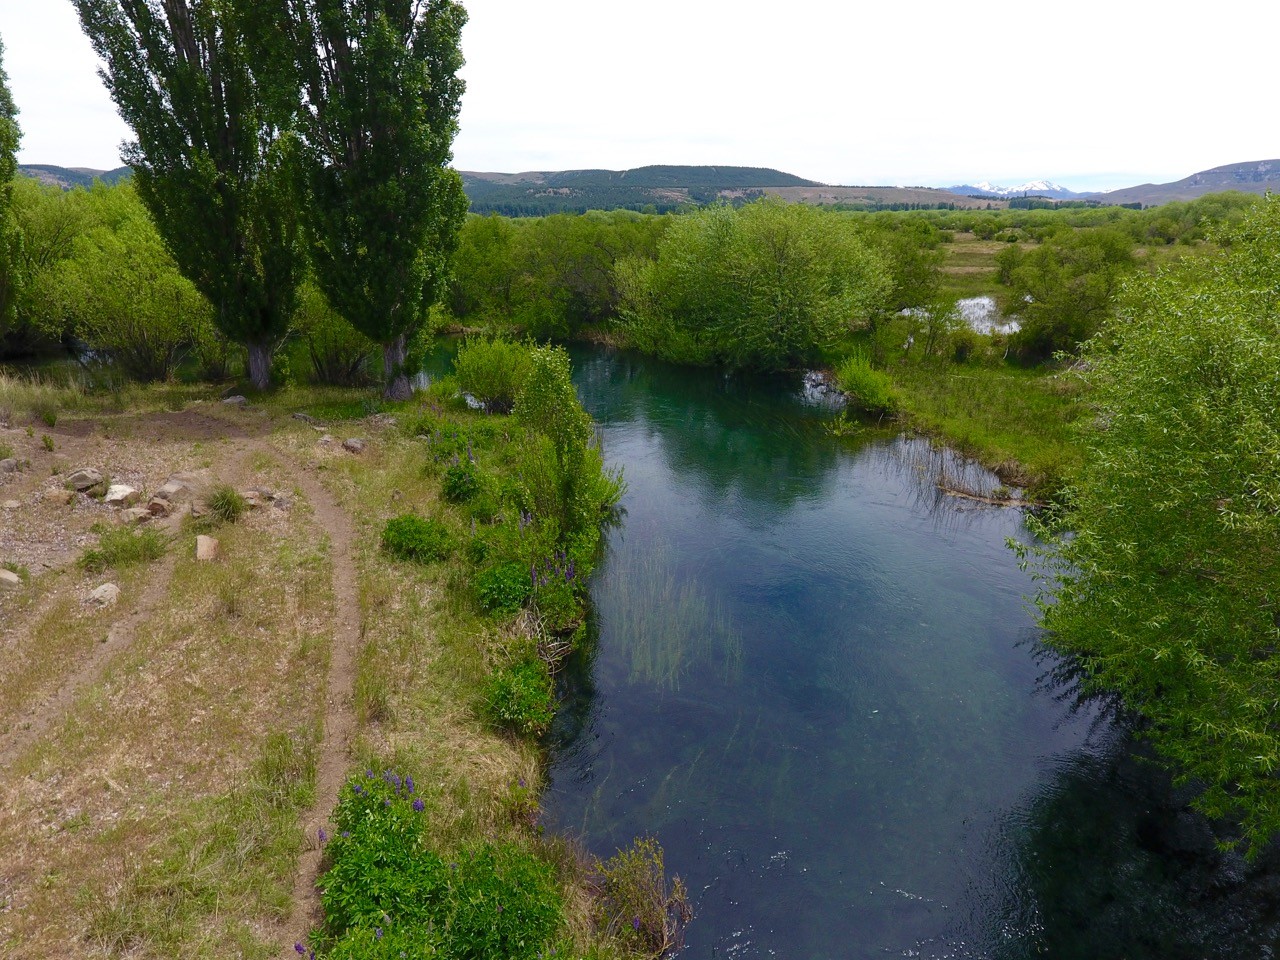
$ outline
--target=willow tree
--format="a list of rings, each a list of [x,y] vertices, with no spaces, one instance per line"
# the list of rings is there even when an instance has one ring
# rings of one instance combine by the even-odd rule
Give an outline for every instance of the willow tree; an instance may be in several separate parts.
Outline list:
[[[448,168],[462,93],[460,35],[467,16],[461,5],[451,0],[274,0],[260,52],[269,51],[276,37],[284,37],[291,50],[292,69],[300,80],[298,158],[306,199],[300,206],[310,242],[316,278],[334,309],[363,334],[382,345],[388,397],[403,399],[411,394],[406,362],[409,340],[424,324],[430,307],[439,297],[467,207],[459,175]]]
[[[13,186],[17,170],[16,156],[21,137],[17,119],[17,109],[8,87],[7,76],[3,68],[3,44],[0,42],[0,337],[5,336],[14,324],[18,291],[21,235],[15,222],[13,211]]]
[[[216,325],[230,339],[247,347],[251,382],[260,389],[269,385],[272,353],[287,331],[305,259],[298,243],[298,224],[284,152],[279,149],[282,113],[272,109],[280,101],[252,65],[243,20],[254,0],[74,0],[83,28],[106,66],[100,73],[124,120],[132,127],[137,140],[124,145],[124,160],[133,167],[136,187],[180,269],[213,305]]]

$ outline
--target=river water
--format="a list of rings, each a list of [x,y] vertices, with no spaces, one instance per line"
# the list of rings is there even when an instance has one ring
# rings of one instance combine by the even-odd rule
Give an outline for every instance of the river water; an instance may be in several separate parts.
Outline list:
[[[574,359],[579,395],[600,425],[607,461],[624,469],[628,490],[593,589],[595,642],[562,676],[566,703],[552,732],[550,784],[542,800],[551,825],[580,834],[603,857],[640,835],[654,835],[665,848],[667,868],[686,879],[696,915],[687,932],[685,957],[879,958],[1264,956],[1276,925],[1256,876],[1214,854],[1208,827],[1186,812],[1159,771],[1135,758],[1128,738],[1053,687],[1025,597],[1034,589],[1005,540],[1025,538],[1021,513],[939,495],[938,470],[979,490],[997,480],[916,440],[880,435],[859,441],[830,434],[834,409],[796,382],[683,369],[630,355],[577,350]]]

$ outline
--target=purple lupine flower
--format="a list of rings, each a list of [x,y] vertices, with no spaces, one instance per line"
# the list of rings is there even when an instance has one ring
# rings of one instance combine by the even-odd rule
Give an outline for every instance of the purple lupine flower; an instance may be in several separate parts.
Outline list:
[[[375,777],[375,772],[371,769],[366,769],[366,777],[371,779]]]
[[[422,813],[425,809],[425,802],[420,798],[415,798],[412,805],[415,812]]]
[[[358,795],[363,795],[365,791],[363,787],[358,783],[353,784],[353,792]]]
[[[380,940],[383,936],[383,932],[381,927],[376,927],[374,931],[375,939]]]
[[[384,807],[388,807],[387,808],[391,807],[391,801],[389,798],[384,800]]]
[[[341,835],[344,838],[350,838],[351,835],[349,831],[343,831]]]
[[[295,950],[299,955],[303,955],[307,952],[305,947],[299,942],[295,942]]]
[[[327,842],[328,836],[326,832],[322,826],[318,831],[318,838],[320,843],[323,844]]]
[[[632,926],[634,930],[639,931],[641,926],[641,921],[638,915],[633,918]]]
[[[405,777],[404,781],[407,792],[411,794],[415,792],[415,787],[413,779],[411,775]]]

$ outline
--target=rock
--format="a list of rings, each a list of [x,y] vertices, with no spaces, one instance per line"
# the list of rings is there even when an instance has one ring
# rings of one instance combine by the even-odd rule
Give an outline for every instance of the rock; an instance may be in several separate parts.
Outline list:
[[[103,483],[104,479],[103,475],[99,470],[89,467],[81,467],[73,471],[66,478],[65,485],[70,489],[80,492],[89,490]]]
[[[329,434],[326,433],[319,438],[317,442],[320,444],[324,444],[327,445],[332,443],[334,438]]]
[[[298,412],[293,414],[291,418],[313,425],[318,423],[317,419],[305,413]]]
[[[0,461],[0,473],[15,473],[20,471],[20,464],[18,460],[14,458],[7,458]]]
[[[15,573],[6,569],[0,569],[0,590],[9,589],[16,589],[22,587],[22,579]]]
[[[105,505],[117,507],[131,507],[141,499],[141,492],[130,486],[123,484],[112,484],[103,499]]]
[[[250,509],[259,509],[262,505],[263,499],[260,493],[256,490],[249,489],[241,492],[241,495]]]
[[[74,499],[75,495],[75,491],[68,489],[54,489],[45,490],[42,495],[42,499],[47,502],[55,504],[64,505],[70,504]]]
[[[0,504],[0,508],[8,511],[20,509],[22,505],[20,501],[14,500],[8,500]]]
[[[203,562],[212,561],[217,559],[219,555],[219,541],[215,538],[203,535],[199,535],[196,539],[196,559]]]
[[[248,402],[247,398],[241,395],[233,395],[222,400],[222,404],[240,407],[247,406]]]
[[[349,452],[357,455],[363,453],[367,445],[364,440],[357,438],[350,438],[342,442],[342,447]]]
[[[168,500],[157,497],[153,497],[147,505],[146,509],[151,515],[159,517],[165,517],[170,515],[173,510],[173,506]]]
[[[90,595],[90,601],[102,607],[112,606],[118,601],[120,594],[120,589],[115,583],[106,583],[95,589]]]
[[[150,510],[144,507],[134,507],[121,512],[120,518],[122,523],[133,525],[145,522],[151,519],[153,515]]]
[[[206,492],[213,482],[206,471],[173,473],[154,494],[154,498],[174,504],[185,501],[195,500]]]

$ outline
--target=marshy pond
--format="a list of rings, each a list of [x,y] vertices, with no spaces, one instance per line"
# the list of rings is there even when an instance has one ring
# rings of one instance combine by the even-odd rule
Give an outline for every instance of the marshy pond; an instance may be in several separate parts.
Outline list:
[[[831,402],[794,381],[677,368],[632,355],[581,349],[574,351],[576,386],[600,426],[607,461],[624,469],[628,490],[594,588],[593,644],[560,677],[565,703],[550,738],[551,778],[542,802],[551,827],[580,834],[603,857],[641,834],[662,842],[668,870],[684,876],[695,911],[683,957],[882,958],[1147,958],[1265,956],[1276,935],[1274,874],[1213,851],[1213,836],[1121,730],[1048,679],[1056,663],[1042,653],[1027,598],[1035,587],[1005,542],[1026,537],[1021,513],[942,495],[938,471],[971,488],[995,487],[997,479],[918,440],[881,434],[859,440],[831,435]]]

